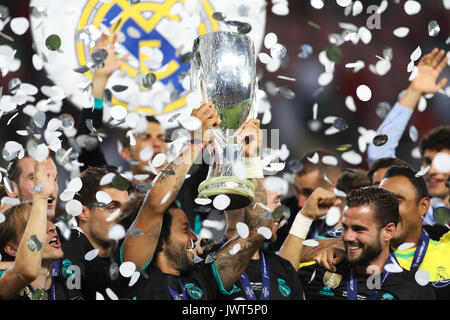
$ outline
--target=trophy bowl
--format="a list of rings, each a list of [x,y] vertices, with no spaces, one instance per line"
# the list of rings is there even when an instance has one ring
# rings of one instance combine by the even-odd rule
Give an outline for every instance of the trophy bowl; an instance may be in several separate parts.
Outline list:
[[[191,91],[195,91],[201,94],[203,101],[210,101],[217,110],[221,120],[221,126],[213,129],[213,143],[208,146],[207,150],[210,156],[208,176],[198,187],[199,197],[206,197],[212,199],[221,193],[227,195],[231,201],[227,209],[230,210],[242,208],[250,204],[255,197],[253,183],[246,178],[246,174],[236,168],[242,168],[242,161],[244,154],[244,145],[238,142],[233,133],[248,119],[253,117],[257,114],[256,101],[257,84],[256,75],[256,61],[254,45],[251,39],[246,35],[234,32],[212,32],[200,36],[195,39],[193,46],[193,56],[191,62]]]

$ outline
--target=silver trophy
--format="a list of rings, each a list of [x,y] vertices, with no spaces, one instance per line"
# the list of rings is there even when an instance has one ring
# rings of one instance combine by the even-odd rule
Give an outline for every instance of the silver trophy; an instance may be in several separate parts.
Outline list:
[[[213,143],[206,148],[210,153],[210,165],[207,179],[200,184],[198,189],[199,197],[206,197],[212,199],[219,194],[226,194],[231,201],[227,209],[231,210],[246,207],[254,198],[254,186],[242,173],[242,159],[245,145],[238,143],[234,133],[248,118],[253,118],[257,115],[256,98],[257,87],[256,74],[256,62],[254,45],[251,39],[246,35],[234,32],[212,32],[200,36],[194,40],[193,55],[191,62],[191,90],[201,93],[203,100],[211,102],[217,110],[221,120],[220,128],[213,128]]]

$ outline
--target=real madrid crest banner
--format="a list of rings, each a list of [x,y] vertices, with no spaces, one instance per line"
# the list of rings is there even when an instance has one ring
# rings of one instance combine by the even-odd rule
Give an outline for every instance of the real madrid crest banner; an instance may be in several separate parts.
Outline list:
[[[67,98],[79,108],[90,108],[93,104],[89,89],[92,78],[92,69],[84,73],[76,73],[74,69],[92,64],[92,49],[102,33],[110,34],[117,33],[116,53],[118,57],[129,56],[120,71],[115,72],[108,81],[107,89],[119,85],[128,87],[123,91],[117,92],[112,90],[111,105],[124,105],[129,111],[136,110],[160,117],[165,118],[185,107],[199,102],[198,97],[190,97],[189,76],[190,65],[188,60],[182,59],[191,53],[193,42],[197,36],[210,32],[234,30],[233,26],[213,17],[214,12],[220,12],[230,21],[236,21],[251,24],[251,31],[247,34],[253,39],[257,53],[263,41],[266,17],[266,0],[105,0],[30,0],[30,17],[33,40],[36,53],[43,59],[45,70],[52,81],[63,90]],[[58,51],[49,50],[45,44],[47,38],[55,33],[61,40],[61,45]],[[149,73],[156,75],[156,82],[149,88],[142,86],[142,77]]]

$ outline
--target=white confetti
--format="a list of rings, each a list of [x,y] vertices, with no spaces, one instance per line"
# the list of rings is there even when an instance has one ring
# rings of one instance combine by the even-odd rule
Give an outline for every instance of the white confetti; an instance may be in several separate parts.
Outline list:
[[[399,38],[403,38],[406,37],[409,33],[410,29],[406,27],[400,27],[393,30],[394,37],[395,36]]]
[[[108,296],[111,300],[119,300],[118,296],[109,288],[105,288],[107,289],[105,291]]]
[[[109,172],[102,177],[100,181],[100,186],[104,186],[112,183],[112,181],[114,178],[116,174],[111,172]]]
[[[332,207],[328,210],[325,221],[328,226],[335,226],[339,221],[341,217],[341,213],[339,208],[337,207]]]
[[[108,238],[114,240],[119,240],[125,237],[126,233],[126,231],[123,226],[119,224],[115,224],[115,225],[111,227],[111,228],[108,232]]]
[[[166,194],[161,201],[160,205],[161,203],[161,205],[165,203],[170,197],[171,195],[171,191],[167,192]]]
[[[422,51],[419,45],[415,50],[411,53],[410,58],[411,61],[416,61],[420,58],[422,54]]]
[[[355,104],[354,100],[352,96],[347,96],[345,100],[345,104],[348,109],[353,112],[354,112],[358,109],[357,108]]]
[[[409,15],[414,15],[420,12],[421,8],[421,4],[417,1],[411,0],[409,0],[404,3],[404,8],[405,12]]]
[[[307,157],[307,160],[314,164],[317,164],[319,161],[319,156],[317,152],[315,152],[312,157]]]
[[[330,155],[326,155],[322,157],[322,163],[326,165],[336,166],[338,163],[338,161],[336,157]]]
[[[236,225],[237,232],[240,237],[244,239],[246,239],[249,235],[249,229],[247,225],[247,224],[240,222],[239,221]]]
[[[443,173],[447,173],[450,172],[450,154],[443,152],[438,152],[434,157],[432,163],[432,165],[436,171]]]
[[[71,199],[73,200],[68,201],[65,206],[65,209],[68,214],[74,216],[78,216],[82,211],[82,206],[81,202],[75,199]]]
[[[313,239],[307,239],[302,242],[304,246],[313,247],[315,247],[319,245],[319,242]]]
[[[128,285],[130,287],[134,285],[138,280],[140,276],[140,272],[134,272],[132,276]]]
[[[359,85],[356,91],[357,97],[362,101],[368,101],[371,99],[372,95],[371,89],[366,85]]]
[[[23,35],[28,29],[30,24],[28,20],[24,17],[15,17],[17,18],[13,18],[10,23],[11,30],[17,35]]]
[[[362,156],[354,151],[352,150],[351,150],[341,154],[342,159],[347,162],[353,165],[357,165],[361,163],[362,161]]]
[[[213,206],[218,210],[224,210],[230,205],[231,201],[231,200],[228,196],[224,194],[220,194],[215,197],[213,201]]]
[[[156,154],[152,161],[151,165],[155,168],[161,167],[164,164],[166,160],[166,154],[162,153],[157,153],[159,154]]]
[[[88,261],[90,261],[94,259],[96,256],[97,258],[98,252],[99,254],[99,249],[95,249],[91,250],[85,254],[84,259]]]
[[[416,246],[416,244],[412,242],[405,242],[407,243],[403,243],[399,246],[398,246],[397,250],[406,250],[412,248]]]
[[[119,121],[125,119],[125,118],[127,115],[127,109],[120,105],[116,105],[111,108],[111,117],[114,119]]]
[[[264,238],[268,240],[271,239],[272,235],[272,231],[269,228],[265,227],[260,227],[257,229],[257,233],[262,235]]]
[[[69,182],[67,186],[67,190],[75,193],[81,190],[82,188],[82,180],[78,177],[76,177]]]
[[[96,194],[96,200],[101,203],[108,204],[112,201],[112,199],[110,195],[106,192],[102,191],[98,191]]]
[[[430,281],[431,277],[429,273],[425,270],[423,269],[419,269],[415,274],[415,279],[418,284],[422,286],[426,286]]]
[[[389,263],[391,264],[386,264],[383,269],[391,273],[399,273],[403,272],[403,269],[398,265],[394,263]]]
[[[235,244],[231,250],[228,252],[232,255],[236,254],[241,248],[241,246],[238,242],[237,244]]]
[[[109,222],[113,220],[118,216],[121,211],[120,209],[117,209],[109,215],[106,219],[107,222]]]
[[[140,160],[145,161],[149,161],[152,157],[154,152],[152,147],[150,146],[144,148],[140,151],[139,156]]]
[[[193,201],[197,204],[202,205],[207,205],[211,203],[212,201],[211,199],[207,198],[197,198]]]
[[[136,265],[132,262],[128,261],[125,261],[120,265],[119,270],[120,274],[124,277],[127,278],[132,276],[136,270]]]

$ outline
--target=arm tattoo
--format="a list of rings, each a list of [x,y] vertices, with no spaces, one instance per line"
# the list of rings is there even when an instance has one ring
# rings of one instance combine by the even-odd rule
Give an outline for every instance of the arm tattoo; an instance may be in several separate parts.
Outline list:
[[[255,204],[259,203],[266,204],[267,202],[266,193],[263,184],[263,179],[253,179],[252,181],[255,187],[255,199],[250,205],[245,208],[245,221],[250,230],[250,234],[246,239],[238,238],[236,240],[228,242],[226,245],[219,250],[217,258],[215,262],[219,275],[223,285],[226,289],[231,287],[236,282],[247,267],[250,260],[253,255],[263,242],[264,238],[256,232],[257,228],[262,225],[262,221],[259,216],[265,211],[262,207]],[[238,242],[241,247],[239,251],[233,255],[229,253],[230,249],[234,247]]]
[[[251,258],[262,242],[262,240],[257,240],[250,236],[245,239],[239,238],[228,243],[218,251],[218,256],[215,262],[220,278],[225,289],[230,288],[239,278],[246,268]],[[237,253],[233,255],[228,252],[238,243],[239,243],[241,247]]]

